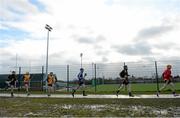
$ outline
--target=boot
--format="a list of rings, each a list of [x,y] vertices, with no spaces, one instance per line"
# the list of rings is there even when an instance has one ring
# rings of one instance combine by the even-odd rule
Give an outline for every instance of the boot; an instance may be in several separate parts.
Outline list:
[[[118,97],[118,93],[121,91],[117,90],[116,93],[117,98]]]
[[[179,96],[179,95],[174,92],[173,93],[174,97]]]
[[[14,95],[12,91],[11,93],[11,97],[14,97]]]
[[[27,92],[27,96],[31,95],[29,94],[31,93]]]
[[[72,93],[73,99],[74,97],[74,93],[77,91],[73,89]]]
[[[134,94],[133,96],[131,92],[129,92],[129,97],[134,97]]]
[[[160,90],[159,92],[158,90],[156,94],[157,96],[158,98],[159,96]]]
[[[83,96],[87,96],[85,93],[85,91],[83,91]]]

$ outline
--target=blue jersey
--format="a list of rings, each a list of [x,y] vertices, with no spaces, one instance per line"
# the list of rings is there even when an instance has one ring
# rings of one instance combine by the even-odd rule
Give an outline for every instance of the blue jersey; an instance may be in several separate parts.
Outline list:
[[[84,80],[83,73],[84,72],[80,72],[77,77],[78,77],[79,81],[80,81]]]

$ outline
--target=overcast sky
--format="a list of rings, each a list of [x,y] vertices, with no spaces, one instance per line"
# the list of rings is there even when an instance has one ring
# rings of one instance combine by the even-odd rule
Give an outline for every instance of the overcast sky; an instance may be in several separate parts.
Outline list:
[[[80,53],[83,53],[83,63],[110,63],[134,61],[151,61],[165,59],[179,59],[180,55],[180,10],[180,0],[0,0],[0,65],[14,66],[16,62],[16,54],[17,56],[17,62],[19,66],[40,65],[45,65],[46,50],[47,32],[45,28],[45,24],[49,24],[53,29],[50,33],[49,54],[49,65],[68,64],[80,64]]]

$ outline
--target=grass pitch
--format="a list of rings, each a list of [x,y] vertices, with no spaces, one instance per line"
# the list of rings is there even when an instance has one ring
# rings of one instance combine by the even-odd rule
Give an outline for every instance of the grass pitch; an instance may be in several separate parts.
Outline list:
[[[131,84],[131,88],[132,92],[136,94],[136,93],[139,94],[155,94],[157,91],[157,84],[155,83],[138,83],[136,84]],[[96,88],[96,93],[101,94],[114,94],[117,89],[118,89],[119,85],[120,84],[106,84],[102,85],[97,85]],[[180,93],[180,83],[175,83],[175,86],[177,93]],[[89,87],[88,86],[87,91],[91,93],[95,93],[95,87]],[[168,85],[168,87],[161,92],[163,93],[171,93],[171,89]],[[124,90],[122,90],[121,92],[122,94],[126,94],[128,93]],[[159,86],[159,88],[163,86],[163,83],[160,83]]]

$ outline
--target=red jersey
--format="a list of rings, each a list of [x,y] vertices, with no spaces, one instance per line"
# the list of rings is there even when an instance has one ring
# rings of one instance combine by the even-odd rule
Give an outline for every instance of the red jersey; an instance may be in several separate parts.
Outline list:
[[[170,69],[166,69],[163,73],[163,75],[162,75],[164,80],[170,80],[172,78],[171,71]]]

